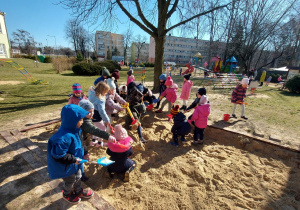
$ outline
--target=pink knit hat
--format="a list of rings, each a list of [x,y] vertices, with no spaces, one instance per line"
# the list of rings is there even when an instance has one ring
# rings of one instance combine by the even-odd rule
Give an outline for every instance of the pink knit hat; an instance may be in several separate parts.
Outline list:
[[[115,137],[117,141],[122,140],[128,137],[127,131],[123,128],[121,124],[117,124],[117,126],[116,124],[114,128],[115,130]]]
[[[169,76],[168,76],[166,81],[165,84],[167,86],[172,86],[173,85],[173,81],[171,77]]]

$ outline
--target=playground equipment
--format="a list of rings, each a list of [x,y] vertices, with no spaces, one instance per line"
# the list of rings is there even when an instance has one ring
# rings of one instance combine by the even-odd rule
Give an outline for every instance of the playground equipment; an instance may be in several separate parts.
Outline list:
[[[234,73],[236,72],[237,64],[237,60],[233,55],[231,58],[226,60],[225,65],[222,70],[223,72],[230,73]]]
[[[212,84],[213,82],[214,89],[221,88],[235,88],[235,87],[237,84],[242,78],[242,74],[235,74],[231,73],[227,74],[228,73],[218,73],[215,78],[212,79]]]
[[[182,75],[188,74],[192,74],[190,73],[194,72],[195,67],[192,65],[192,59],[190,62],[186,64],[186,67],[188,68],[184,73],[183,71]]]
[[[145,74],[146,70],[145,71],[145,66],[141,67],[143,68],[135,68],[134,70],[134,74],[137,80],[138,80],[140,79],[142,84],[144,84],[146,76]]]
[[[213,57],[210,61],[210,63],[212,63],[214,73],[215,72],[220,72],[222,66],[222,62],[223,62],[221,58],[218,56]]]
[[[38,80],[31,75],[24,67],[17,63],[11,60],[1,59],[0,60],[0,61],[4,62],[15,68],[17,70],[30,82],[33,84],[49,84],[49,82],[47,81]]]

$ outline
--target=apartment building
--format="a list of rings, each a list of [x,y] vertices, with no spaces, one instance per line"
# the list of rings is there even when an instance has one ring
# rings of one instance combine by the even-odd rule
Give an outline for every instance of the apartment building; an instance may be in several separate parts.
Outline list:
[[[11,57],[10,52],[10,47],[8,35],[6,26],[5,17],[5,13],[0,11],[0,58],[9,58]]]
[[[102,31],[96,31],[95,38],[96,48],[97,56],[99,60],[103,60],[107,58],[107,53],[109,48],[111,52],[114,52],[115,48],[116,48],[118,52],[118,56],[123,56],[124,54],[124,42],[123,35],[119,34],[115,34],[110,32]]]
[[[166,38],[164,53],[164,61],[174,62],[177,64],[184,64],[188,63],[193,56],[197,53],[200,52],[203,57],[203,61],[209,61],[209,41],[189,38],[170,36],[169,34]],[[212,53],[212,57],[218,55],[223,58],[223,53],[225,49],[225,43],[221,43],[219,42],[211,49]],[[149,62],[154,63],[155,61],[155,41],[153,37],[150,37],[149,56]]]
[[[148,62],[149,54],[149,44],[148,44],[144,42],[143,43],[137,42],[133,42],[131,46],[131,51],[130,62],[135,62],[137,59],[142,62]]]

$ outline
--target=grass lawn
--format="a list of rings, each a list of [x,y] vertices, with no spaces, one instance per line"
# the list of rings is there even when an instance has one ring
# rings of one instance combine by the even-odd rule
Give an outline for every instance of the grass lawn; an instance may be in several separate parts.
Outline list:
[[[99,76],[75,76],[72,71],[66,71],[62,74],[57,74],[53,68],[52,64],[39,63],[39,67],[35,67],[33,60],[25,59],[12,59],[16,62],[23,66],[34,77],[39,80],[49,81],[49,85],[34,85],[27,81],[25,77],[18,71],[9,65],[1,62],[0,69],[0,81],[18,81],[25,82],[17,85],[0,85],[0,115],[1,121],[0,125],[10,121],[19,117],[29,116],[33,114],[40,114],[52,112],[54,110],[58,110],[68,102],[68,96],[72,91],[72,84],[77,82],[81,84],[83,91],[87,91],[89,86],[93,85],[94,80]],[[297,132],[300,124],[300,96],[286,91],[281,91],[276,87],[272,86],[266,87],[265,86],[261,89],[256,89],[256,95],[266,96],[261,98],[255,97],[249,97],[245,99],[249,104],[246,108],[246,116],[250,117],[254,122],[256,121],[266,125],[266,127],[279,127],[285,130],[287,135],[291,132]],[[232,105],[229,100],[231,95],[232,89],[221,89],[213,90],[211,86],[207,86],[208,92],[208,96],[211,94],[217,94],[225,96],[226,100],[217,100],[211,101],[212,112],[227,113],[231,113],[232,109]],[[127,81],[127,72],[128,68],[125,68],[120,71],[120,78],[119,83]],[[153,68],[147,68],[146,77],[147,82],[153,81]],[[173,80],[181,87],[183,80],[181,76],[172,76]],[[203,78],[192,78],[195,87],[202,83]],[[196,90],[193,90],[190,99],[194,98]],[[134,73],[137,81],[140,81],[140,76]],[[240,109],[236,109],[238,115]],[[181,103],[178,97],[177,102]],[[252,128],[248,128],[250,133]]]

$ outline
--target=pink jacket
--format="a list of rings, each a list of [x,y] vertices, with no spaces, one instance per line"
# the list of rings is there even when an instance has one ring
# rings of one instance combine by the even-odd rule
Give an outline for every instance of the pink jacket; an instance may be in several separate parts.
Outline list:
[[[132,138],[129,136],[127,137],[126,138],[121,140],[117,140],[117,142],[115,143],[108,142],[108,148],[113,152],[122,153],[128,150],[131,146],[131,142],[133,142]]]
[[[166,96],[166,99],[172,103],[176,103],[175,102],[177,98],[177,94],[176,96],[177,89],[176,86],[173,85],[171,88],[166,88],[166,89],[161,95],[162,97]]]
[[[188,100],[190,95],[191,89],[192,85],[193,87],[193,82],[191,80],[187,80],[186,83],[185,81],[182,87],[182,91],[180,97],[180,98],[184,100]]]
[[[135,79],[133,75],[129,76],[127,78],[127,84],[126,85],[130,84],[129,83],[134,81],[134,79]]]
[[[111,115],[112,114],[117,112],[115,111],[119,112],[121,108],[122,107],[118,104],[119,103],[122,104],[120,105],[125,105],[126,103],[126,101],[121,97],[120,96],[120,95],[115,92],[113,93],[115,94],[109,94],[109,93],[106,95],[105,110],[107,114],[107,115]],[[115,100],[117,101],[118,103],[116,103],[114,102]]]
[[[195,126],[199,128],[206,128],[207,126],[208,121],[208,117],[210,113],[210,104],[202,104],[204,105],[199,105],[195,110],[192,116],[191,121],[195,121]]]
[[[88,98],[84,95],[82,95],[81,98],[78,98],[74,96],[71,96],[69,99],[68,104],[74,104],[78,105],[81,100],[83,99],[88,100]]]

